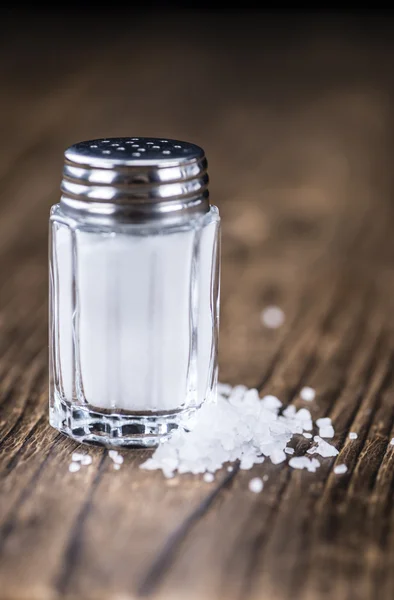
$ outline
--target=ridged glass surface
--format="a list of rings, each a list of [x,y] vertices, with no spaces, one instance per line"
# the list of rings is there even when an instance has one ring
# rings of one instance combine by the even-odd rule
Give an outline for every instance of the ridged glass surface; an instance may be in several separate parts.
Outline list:
[[[219,282],[219,216],[216,207],[212,207],[209,213],[189,221],[187,225],[158,228],[122,224],[111,230],[86,225],[65,216],[57,204],[51,212],[51,308],[50,331],[51,377],[51,422],[55,427],[80,440],[119,445],[136,444],[151,445],[177,425],[184,414],[196,408],[216,393]]]

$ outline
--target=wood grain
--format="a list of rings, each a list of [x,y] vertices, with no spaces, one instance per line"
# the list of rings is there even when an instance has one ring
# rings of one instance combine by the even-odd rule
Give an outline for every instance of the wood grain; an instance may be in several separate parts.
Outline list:
[[[6,600],[129,600],[143,596],[158,600],[392,600],[394,593],[394,447],[388,443],[394,435],[393,324],[394,295],[393,186],[393,47],[390,22],[308,17],[292,20],[264,15],[241,14],[235,17],[185,12],[173,15],[139,15],[138,28],[115,20],[110,28],[104,20],[56,23],[38,18],[8,31],[1,43],[0,264],[0,598]],[[74,141],[104,135],[157,135],[192,140],[204,146],[210,159],[211,195],[223,215],[223,260],[220,371],[222,381],[256,386],[263,393],[276,393],[284,402],[304,406],[298,394],[303,385],[313,385],[318,395],[310,407],[314,417],[329,415],[335,423],[338,458],[325,460],[315,475],[265,463],[247,471],[220,472],[211,485],[199,477],[183,476],[167,482],[160,474],[138,470],[149,451],[127,451],[122,469],[115,472],[104,450],[92,448],[93,464],[72,475],[67,468],[76,445],[49,427],[47,419],[47,224],[49,206],[57,201],[63,149]],[[259,313],[269,303],[283,307],[286,323],[278,330],[263,329]],[[247,491],[250,477],[268,474],[264,491],[258,496]],[[334,475],[332,466],[343,463],[349,467],[345,476]],[[309,441],[298,438],[295,451],[305,450]],[[348,440],[349,430],[358,432],[357,440]]]

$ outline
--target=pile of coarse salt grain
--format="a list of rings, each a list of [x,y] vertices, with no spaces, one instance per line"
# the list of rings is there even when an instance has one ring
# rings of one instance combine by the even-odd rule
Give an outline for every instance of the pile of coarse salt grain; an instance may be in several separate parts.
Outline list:
[[[320,435],[311,436],[314,426],[310,411],[304,407],[298,410],[292,404],[284,409],[281,401],[276,396],[268,395],[260,399],[256,389],[248,389],[244,386],[233,387],[223,384],[218,385],[218,398],[216,403],[207,402],[166,441],[160,444],[151,458],[141,465],[141,468],[149,470],[161,469],[166,478],[172,478],[176,473],[213,473],[221,468],[225,463],[239,461],[241,469],[250,469],[254,464],[261,463],[268,457],[274,465],[284,462],[290,454],[289,466],[296,469],[306,469],[313,472],[321,465],[318,460],[309,456],[291,457],[292,451],[288,445],[296,433],[311,439],[311,446],[307,451],[307,455],[319,455],[323,457],[332,457],[338,455],[338,450],[331,444],[325,441],[322,437],[333,437],[334,432],[330,418],[317,419],[316,424]],[[257,490],[260,486],[260,482],[254,482],[253,487]]]

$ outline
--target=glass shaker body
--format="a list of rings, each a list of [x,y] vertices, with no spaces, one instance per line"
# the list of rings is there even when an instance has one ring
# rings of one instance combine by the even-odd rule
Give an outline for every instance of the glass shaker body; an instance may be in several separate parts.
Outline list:
[[[50,422],[56,428],[79,441],[116,446],[138,445],[147,446],[156,445],[204,402],[213,400],[216,394],[219,305],[220,240],[220,221],[218,209],[212,205],[203,213],[186,214],[183,219],[135,222],[131,219],[111,222],[91,218],[60,203],[51,208],[50,227]]]

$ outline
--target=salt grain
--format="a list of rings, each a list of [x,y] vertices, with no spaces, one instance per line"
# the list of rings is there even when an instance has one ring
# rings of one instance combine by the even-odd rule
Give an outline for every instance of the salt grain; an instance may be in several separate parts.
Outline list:
[[[304,469],[305,465],[309,463],[309,459],[305,457],[293,457],[289,462],[289,466],[295,469]]]
[[[345,464],[339,464],[341,465],[336,465],[333,470],[335,474],[344,474],[347,472],[348,468]]]
[[[295,449],[291,447],[286,447],[284,450],[285,453],[291,455],[293,455],[295,451]]]
[[[210,483],[214,481],[214,475],[211,473],[205,473],[203,477],[203,479],[206,483]]]
[[[287,418],[292,419],[295,415],[297,411],[294,405],[288,405],[283,411],[283,416]]]
[[[279,464],[285,461],[286,459],[286,455],[284,451],[285,450],[278,449],[274,449],[270,455],[271,462],[274,464]]]
[[[305,469],[311,472],[315,472],[320,466],[320,462],[316,459],[310,459],[304,456],[296,457],[291,458],[289,462],[289,466],[295,469]]]
[[[333,438],[335,434],[334,428],[330,425],[322,427],[319,429],[319,433],[320,437],[325,438]]]
[[[300,390],[300,398],[305,401],[309,402],[314,401],[316,393],[315,391],[312,387],[306,386]]]
[[[335,447],[324,440],[319,436],[315,436],[314,439],[317,445],[310,448],[307,451],[308,454],[318,454],[323,457],[330,457],[335,456],[339,454],[338,450]]]
[[[358,434],[355,432],[350,432],[348,437],[350,438],[348,439],[354,440],[358,438]]]
[[[312,457],[310,464],[307,468],[308,471],[311,472],[316,472],[317,468],[321,467],[320,466],[320,462],[317,459],[313,458]]]
[[[313,437],[311,433],[307,432],[304,432],[303,435],[303,437],[307,439],[311,439]]]
[[[75,452],[72,455],[72,461],[77,462],[83,461],[81,460],[84,459],[85,456],[86,455],[81,453]]]
[[[313,422],[311,421],[307,421],[303,423],[303,430],[306,431],[312,431],[313,427]]]
[[[278,328],[283,324],[285,320],[285,316],[283,311],[277,306],[268,306],[262,311],[261,316],[261,321],[264,326],[268,328],[272,328],[273,329]]]
[[[263,407],[268,409],[269,410],[275,410],[279,409],[282,405],[282,403],[276,396],[270,395],[266,395],[261,399],[261,403]]]
[[[124,460],[123,456],[120,455],[118,451],[114,450],[110,450],[108,453],[109,456],[114,463],[120,465],[124,462]]]
[[[92,464],[93,459],[92,458],[89,454],[85,454],[77,452],[72,453],[72,460],[74,463],[78,463],[83,466],[87,466],[91,464]],[[73,467],[74,471],[80,470]]]
[[[72,473],[74,473],[80,470],[81,466],[79,463],[80,462],[71,462],[69,466],[69,471]]]
[[[249,490],[254,493],[260,493],[263,489],[264,485],[262,479],[261,479],[257,477],[252,479],[249,482]]]
[[[325,418],[320,418],[316,420],[316,425],[320,428],[322,428],[326,426],[331,426],[332,424],[331,418],[327,417],[323,417]]]
[[[301,421],[306,422],[312,421],[312,417],[310,412],[308,409],[302,408],[296,413],[296,418]]]
[[[115,470],[119,470],[121,467],[121,465],[117,463],[114,463],[113,465],[113,469]]]
[[[242,458],[240,464],[240,469],[243,470],[249,470],[253,467],[254,463],[254,459],[253,455],[247,455]]]
[[[232,466],[228,466],[227,469],[228,472],[233,472],[233,467]]]
[[[390,445],[394,446],[394,439],[393,437],[390,441]]]

